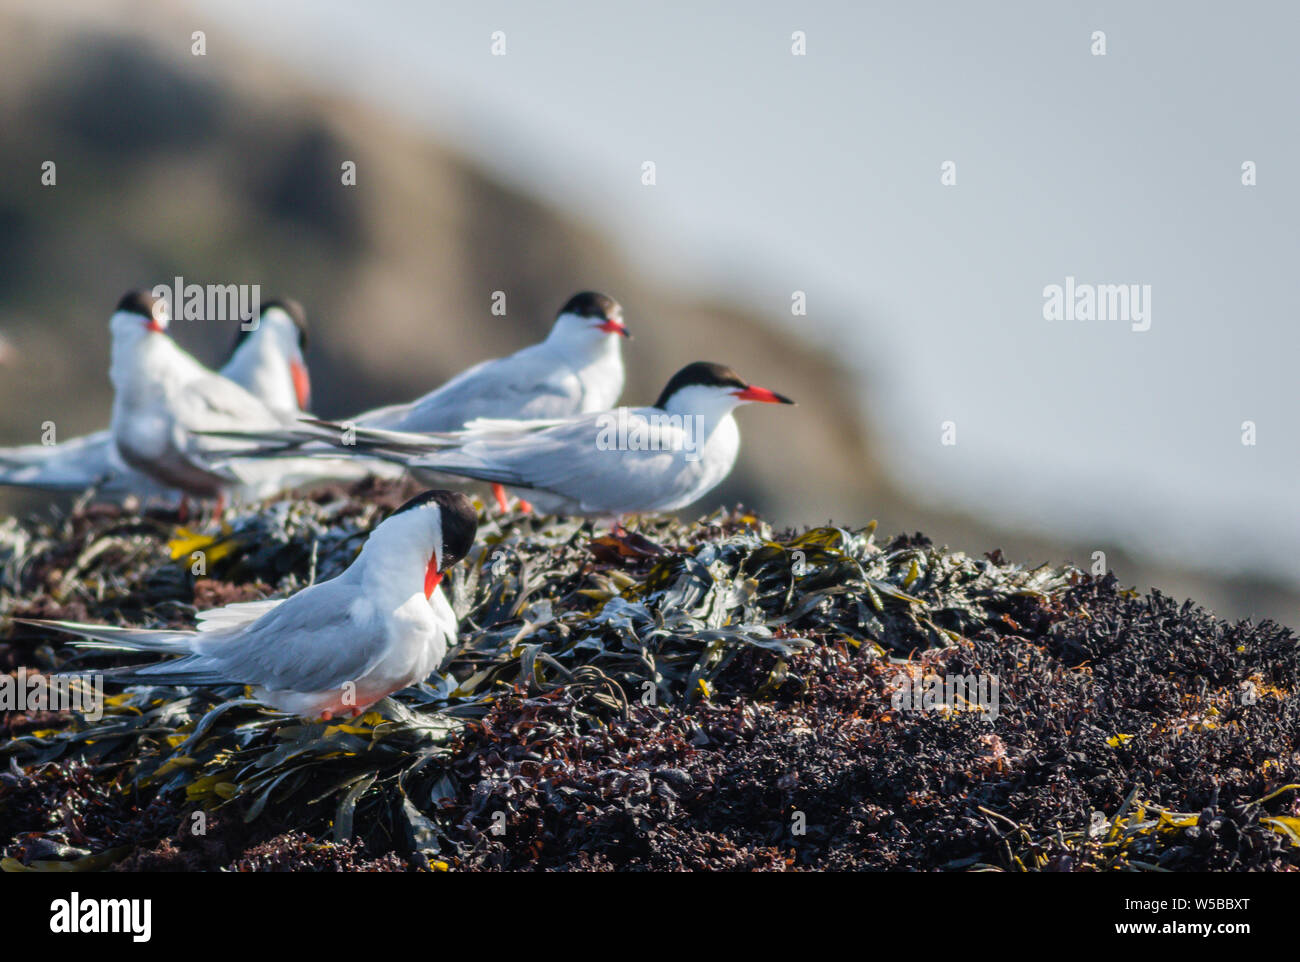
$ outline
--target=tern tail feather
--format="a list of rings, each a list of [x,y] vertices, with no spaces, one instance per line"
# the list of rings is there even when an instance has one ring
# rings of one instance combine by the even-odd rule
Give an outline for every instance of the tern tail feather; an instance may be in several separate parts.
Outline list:
[[[188,654],[191,649],[191,643],[198,633],[193,631],[169,629],[139,629],[87,624],[67,621],[15,618],[13,622],[60,631],[80,636],[85,640],[72,643],[96,647],[113,648],[130,650]]]

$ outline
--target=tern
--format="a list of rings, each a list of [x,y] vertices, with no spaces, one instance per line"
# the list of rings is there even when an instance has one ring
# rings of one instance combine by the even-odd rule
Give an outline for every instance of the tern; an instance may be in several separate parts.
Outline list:
[[[306,345],[306,319],[301,307],[292,300],[275,300],[265,304],[255,325],[241,324],[228,361],[220,373],[261,400],[267,407],[289,419],[307,410],[310,397],[310,383],[303,352]],[[126,464],[118,454],[108,429],[52,445],[36,444],[0,449],[0,485],[26,486],[58,491],[81,491],[95,486],[101,494],[133,494],[139,496],[165,496],[169,490]]]
[[[121,300],[110,320],[112,339],[110,375],[115,391],[110,429],[117,452],[130,467],[189,495],[220,497],[239,481],[229,468],[209,465],[204,454],[210,442],[195,432],[241,425],[269,429],[288,421],[235,382],[207,369],[167,336],[168,318],[164,303],[147,291],[131,291]]]
[[[250,684],[256,700],[286,713],[327,719],[346,713],[357,715],[387,695],[418,682],[437,669],[457,635],[457,618],[438,585],[448,570],[471,551],[477,528],[476,512],[465,494],[433,489],[411,499],[374,528],[356,559],[341,575],[306,588],[287,598],[234,604],[197,613],[198,630],[147,630],[44,620],[14,619],[23,623],[62,631],[89,639],[78,644],[182,656],[145,666],[111,670],[106,675],[131,684],[193,685]]]
[[[371,410],[346,420],[360,426],[406,432],[453,432],[478,419],[554,419],[609,409],[617,403],[625,382],[620,340],[631,336],[624,322],[622,306],[610,296],[586,290],[575,294],[561,307],[546,339],[510,355],[478,363],[416,401]],[[277,436],[252,431],[258,438],[293,444],[315,439],[313,434],[302,435],[296,426]],[[501,510],[506,508],[505,494],[500,485],[492,485]],[[242,431],[222,436],[239,437]]]
[[[311,396],[310,380],[303,352],[307,346],[307,324],[304,310],[298,302],[288,298],[269,301],[262,306],[255,324],[239,324],[229,360],[219,373],[247,390],[278,414],[291,418],[309,409]]]
[[[619,339],[631,337],[623,321],[623,308],[609,296],[589,291],[576,294],[562,306],[546,339],[508,356],[481,362],[415,401],[373,410],[349,419],[359,425],[408,432],[440,432],[457,430],[478,418],[547,419],[603,410],[617,403],[625,379]]]
[[[537,509],[546,513],[603,517],[683,508],[699,500],[728,476],[739,452],[740,433],[732,412],[745,403],[794,404],[788,397],[749,383],[725,365],[697,361],[675,373],[653,406],[617,409],[545,421],[475,420],[463,431],[431,436],[322,421],[307,422],[316,437],[330,441],[341,449],[387,458],[411,468],[470,478],[524,490]]]

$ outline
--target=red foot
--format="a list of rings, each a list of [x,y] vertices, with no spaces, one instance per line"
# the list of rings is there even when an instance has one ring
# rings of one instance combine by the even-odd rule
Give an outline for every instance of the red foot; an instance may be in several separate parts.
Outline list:
[[[520,498],[518,502],[521,512],[525,514],[531,514],[533,511],[533,507],[530,502]]]
[[[493,483],[491,487],[501,514],[507,512],[508,508],[508,502],[506,493],[504,487],[498,483]]]

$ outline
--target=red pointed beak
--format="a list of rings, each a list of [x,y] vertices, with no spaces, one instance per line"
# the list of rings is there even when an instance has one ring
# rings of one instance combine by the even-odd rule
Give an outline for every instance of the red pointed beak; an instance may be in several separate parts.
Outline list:
[[[756,402],[794,405],[794,401],[784,396],[764,388],[751,385],[743,389],[733,392],[735,396],[742,400]]]
[[[146,324],[146,330],[153,333],[165,333],[166,328],[155,318],[150,318]]]
[[[424,586],[424,592],[428,600],[434,591],[438,586],[443,577],[443,572],[437,571],[435,558],[431,558],[427,565]]]
[[[619,319],[607,319],[603,324],[599,325],[599,329],[605,332],[612,333],[616,333],[626,338],[632,338],[627,329]]]
[[[297,403],[300,410],[306,411],[309,406],[311,390],[309,376],[305,365],[300,361],[290,361],[290,370]]]

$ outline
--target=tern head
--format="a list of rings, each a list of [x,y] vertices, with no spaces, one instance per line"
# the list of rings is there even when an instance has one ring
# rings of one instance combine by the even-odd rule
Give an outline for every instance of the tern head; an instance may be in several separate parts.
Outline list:
[[[601,344],[606,338],[631,336],[623,322],[623,311],[621,305],[611,297],[600,293],[585,291],[572,296],[560,310],[548,340],[577,345]]]
[[[308,341],[308,327],[305,312],[301,304],[290,298],[275,298],[262,304],[259,325],[269,325],[278,332],[283,332],[287,342],[294,344],[300,353],[307,348]]]
[[[256,324],[241,323],[230,352],[231,359],[247,344],[257,344],[265,337],[278,356],[287,362],[298,410],[308,410],[310,402],[310,380],[303,353],[308,343],[306,315],[302,307],[295,299],[271,299],[263,303]]]
[[[791,399],[767,389],[750,384],[725,365],[707,362],[694,362],[681,369],[670,380],[655,403],[655,407],[671,413],[686,414],[700,414],[727,413],[740,404],[753,403],[795,404]]]
[[[473,546],[477,529],[477,513],[470,499],[462,493],[445,490],[429,490],[412,498],[387,517],[372,534],[371,538],[395,539],[406,545],[416,545],[420,558],[427,558],[424,573],[424,590],[426,597],[431,596],[448,569],[466,556]]]
[[[169,321],[169,316],[166,301],[145,289],[137,289],[128,292],[120,300],[110,320],[110,328],[115,333],[125,334],[166,333]]]

